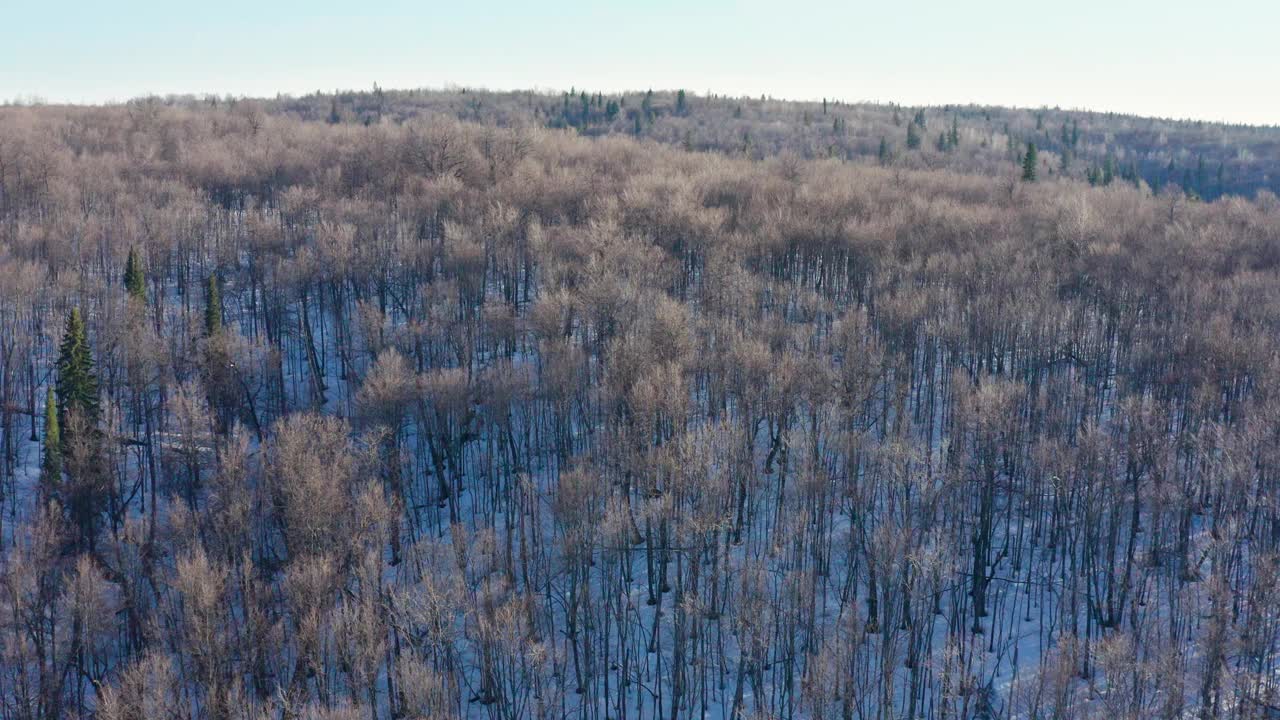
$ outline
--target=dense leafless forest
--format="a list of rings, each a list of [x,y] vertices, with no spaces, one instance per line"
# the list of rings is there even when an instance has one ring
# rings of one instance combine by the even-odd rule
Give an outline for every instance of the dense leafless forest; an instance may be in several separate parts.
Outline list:
[[[489,718],[495,719],[870,718],[1274,718],[1280,711],[1280,229],[1280,131],[1056,111],[789,103],[675,94],[375,92],[255,101],[183,98],[105,107],[0,107],[0,718]]]
[[[968,173],[998,174],[1019,161],[1028,141],[1037,144],[1044,176],[1064,176],[1103,185],[1119,182],[1149,186],[1155,193],[1172,185],[1206,200],[1230,193],[1249,196],[1264,188],[1280,195],[1280,129],[1044,108],[1026,110],[973,106],[906,107],[894,105],[846,104],[833,99],[805,103],[672,92],[647,92],[610,96],[577,89],[555,95],[528,92],[490,93],[470,91],[385,91],[376,87],[368,92],[317,93],[303,98],[282,98],[262,103],[268,111],[308,121],[367,123],[444,116],[490,125],[571,128],[586,135],[624,134],[694,149],[762,158],[784,153],[806,158],[870,159],[904,168],[957,170]],[[168,98],[173,104],[217,106],[223,99]]]

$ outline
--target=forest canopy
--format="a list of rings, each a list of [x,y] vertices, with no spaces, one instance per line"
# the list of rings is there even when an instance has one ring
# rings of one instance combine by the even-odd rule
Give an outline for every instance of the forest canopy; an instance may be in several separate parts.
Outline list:
[[[675,95],[376,92],[276,100],[150,99],[113,107],[0,107],[0,718],[940,718],[1262,718],[1280,708],[1280,356],[1280,202],[1273,193],[1275,131],[1054,112],[801,103]],[[1158,152],[1134,139],[1149,131],[1165,136]]]

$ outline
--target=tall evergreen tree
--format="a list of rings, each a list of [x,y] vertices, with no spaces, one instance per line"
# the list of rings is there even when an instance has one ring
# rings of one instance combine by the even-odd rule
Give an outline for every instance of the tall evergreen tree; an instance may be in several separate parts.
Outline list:
[[[958,147],[960,141],[958,127],[958,116],[953,115],[952,127],[949,133],[948,140],[948,144],[953,148]]]
[[[684,114],[687,107],[685,90],[682,89],[678,91],[676,101],[676,110],[678,114]]]
[[[142,302],[146,302],[145,276],[135,250],[130,248],[124,271],[124,283],[129,296]]]
[[[1034,143],[1029,142],[1022,163],[1022,181],[1035,182],[1036,178],[1038,160],[1036,147]]]
[[[45,488],[55,487],[60,482],[62,467],[62,457],[61,436],[58,413],[58,408],[53,387],[49,387],[47,391],[45,409],[44,444],[42,466],[42,481]]]
[[[882,136],[880,139],[878,154],[879,163],[883,166],[889,164],[891,157],[891,151],[886,139]]]
[[[210,274],[206,284],[206,302],[204,320],[206,336],[213,337],[220,332],[222,325],[222,314],[219,285],[216,272]]]
[[[98,384],[83,319],[78,308],[74,308],[68,317],[57,364],[56,390],[58,406],[54,414],[59,442],[57,460],[66,475],[65,480],[57,485],[59,497],[65,504],[67,518],[77,530],[76,541],[80,549],[93,549],[105,496],[111,487],[100,456],[101,436],[98,426]]]
[[[920,128],[914,121],[908,124],[907,131],[906,144],[909,149],[918,149],[921,143]]]
[[[98,418],[98,385],[94,370],[94,363],[83,320],[79,308],[73,308],[67,319],[58,359],[56,389],[58,398],[59,426],[64,428],[67,414],[72,408],[77,408],[91,424]],[[64,445],[68,434],[63,433]]]

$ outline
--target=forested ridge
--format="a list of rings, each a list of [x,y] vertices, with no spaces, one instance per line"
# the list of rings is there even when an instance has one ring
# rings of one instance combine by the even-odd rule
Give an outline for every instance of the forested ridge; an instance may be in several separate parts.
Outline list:
[[[742,153],[665,129],[707,110],[694,97],[651,100],[655,121],[617,102],[615,132],[554,121],[395,111],[397,94],[376,92],[378,115],[360,116],[333,97],[310,100],[331,115],[304,116],[284,100],[0,108],[0,719],[53,718],[913,718],[1270,718],[1280,711],[1280,356],[1280,201],[1266,188],[1235,196],[1053,171],[1054,151],[1027,134],[995,150],[959,123],[929,118],[923,148],[875,147],[866,154],[808,152],[785,143]],[[971,166],[929,161],[967,151]]]
[[[1022,165],[1029,143],[1038,149],[1041,176],[1063,176],[1099,185],[1126,183],[1156,192],[1175,188],[1190,196],[1211,200],[1226,194],[1252,196],[1260,189],[1280,194],[1280,127],[1147,117],[1055,107],[1020,108],[974,105],[903,106],[893,103],[845,102],[832,98],[806,102],[675,91],[605,93],[575,88],[562,92],[494,92],[464,88],[403,90],[383,90],[375,84],[371,91],[339,91],[259,101],[258,110],[313,122],[373,124],[443,116],[465,121],[508,127],[529,126],[570,129],[587,136],[626,135],[696,150],[758,158],[787,154],[803,158],[833,158],[915,169],[939,169],[1002,176]],[[237,103],[236,99],[186,96],[147,100],[194,107],[214,107]]]

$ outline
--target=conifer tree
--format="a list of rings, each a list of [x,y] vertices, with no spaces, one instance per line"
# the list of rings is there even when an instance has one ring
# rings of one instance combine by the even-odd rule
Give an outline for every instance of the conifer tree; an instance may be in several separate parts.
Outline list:
[[[918,149],[921,143],[920,130],[916,123],[914,121],[908,124],[907,133],[906,144],[909,149]]]
[[[682,89],[678,91],[676,101],[676,110],[678,114],[684,114],[686,110],[686,95],[685,90]]]
[[[145,303],[146,299],[145,276],[135,250],[130,248],[124,271],[124,283],[127,291],[131,297]]]
[[[959,143],[958,118],[953,114],[953,123],[948,138],[948,144],[953,148],[958,147]]]
[[[219,285],[216,273],[211,273],[206,283],[206,303],[204,319],[206,336],[212,337],[218,334],[222,326],[222,314]]]
[[[77,530],[77,544],[82,549],[93,550],[104,495],[108,490],[107,476],[99,454],[101,436],[98,427],[98,382],[94,372],[94,364],[82,316],[78,308],[73,308],[68,317],[57,364],[56,392],[58,404],[54,414],[58,439],[57,464],[66,471],[65,481],[57,484],[60,499],[64,501],[68,519]],[[48,442],[46,438],[46,463],[50,462]]]
[[[879,161],[882,166],[889,164],[890,158],[890,148],[886,139],[882,136],[880,139],[878,154]]]
[[[53,387],[49,387],[46,394],[45,415],[44,450],[42,465],[42,480],[45,488],[54,487],[60,481],[62,468],[62,457],[61,436],[57,404]]]
[[[1037,165],[1038,161],[1036,147],[1034,143],[1029,142],[1023,159],[1022,168],[1022,180],[1028,182],[1034,182],[1036,178]]]
[[[66,415],[73,408],[77,408],[91,424],[96,420],[98,409],[98,387],[91,350],[88,343],[84,322],[78,308],[73,308],[67,320],[58,360],[56,389],[58,398],[59,427],[65,426]],[[62,435],[65,444],[67,433]]]

